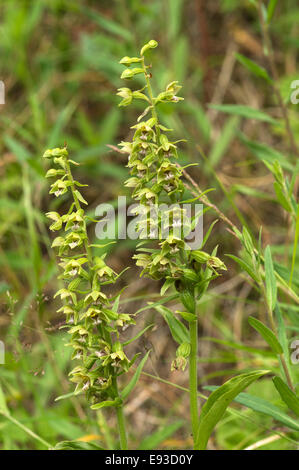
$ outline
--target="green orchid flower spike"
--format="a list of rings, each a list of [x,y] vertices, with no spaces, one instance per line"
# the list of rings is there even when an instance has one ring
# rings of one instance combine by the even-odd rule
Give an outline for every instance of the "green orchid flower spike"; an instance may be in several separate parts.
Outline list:
[[[93,409],[111,406],[115,407],[119,425],[120,444],[122,449],[127,449],[127,441],[123,411],[123,400],[117,384],[118,377],[129,370],[135,361],[137,355],[130,361],[127,356],[120,338],[122,332],[127,326],[135,323],[132,315],[118,312],[119,294],[109,298],[104,291],[107,284],[115,283],[118,276],[105,262],[105,257],[93,256],[86,227],[87,218],[83,206],[87,203],[78,189],[82,185],[74,179],[71,170],[71,165],[77,164],[68,158],[68,152],[66,148],[58,148],[44,152],[44,158],[50,160],[52,167],[47,173],[45,177],[55,179],[49,192],[57,198],[64,196],[70,196],[73,200],[67,213],[63,215],[53,211],[46,214],[51,221],[50,230],[54,232],[60,231],[60,235],[54,239],[52,246],[58,250],[59,262],[62,272],[59,277],[66,285],[56,293],[54,297],[59,297],[65,303],[58,311],[65,315],[66,327],[70,336],[69,346],[73,349],[72,359],[76,360],[78,364],[70,373],[70,380],[76,384],[75,394],[85,393],[88,401]]]
[[[158,107],[160,103],[179,103],[183,98],[178,95],[181,88],[177,81],[172,81],[155,97],[151,85],[150,66],[146,64],[145,55],[159,44],[152,39],[140,50],[140,57],[125,57],[120,61],[126,68],[120,77],[128,81],[143,74],[145,84],[143,88],[134,91],[127,87],[119,89],[117,94],[123,99],[118,106],[128,106],[137,99],[145,102],[145,111],[137,118],[137,124],[133,126],[134,134],[131,142],[123,142],[119,144],[122,152],[128,154],[128,165],[131,176],[125,184],[132,189],[132,196],[143,208],[143,217],[139,218],[138,230],[140,239],[151,239],[147,244],[143,241],[134,257],[136,264],[143,269],[141,274],[164,282],[161,295],[171,288],[175,290],[186,310],[180,314],[189,326],[189,338],[175,338],[179,344],[176,358],[172,363],[172,369],[184,369],[189,359],[190,391],[190,400],[192,432],[195,439],[199,423],[197,389],[198,311],[197,307],[198,301],[205,292],[211,280],[220,275],[220,270],[226,270],[226,266],[216,255],[216,248],[211,255],[200,250],[190,250],[184,238],[191,233],[201,214],[197,213],[186,220],[184,207],[182,206],[185,188],[182,178],[182,170],[178,163],[178,141],[171,141],[168,136],[170,131],[160,121],[158,115]],[[173,314],[163,307],[156,307],[160,314],[163,309],[172,330],[179,322],[183,332],[187,329]],[[167,204],[171,209],[162,212],[158,209],[161,204]],[[153,216],[156,223],[152,224]]]

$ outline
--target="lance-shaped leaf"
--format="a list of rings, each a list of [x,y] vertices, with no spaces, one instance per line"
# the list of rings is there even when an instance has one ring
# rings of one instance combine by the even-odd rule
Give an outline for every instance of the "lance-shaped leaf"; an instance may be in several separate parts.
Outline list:
[[[120,395],[121,395],[122,400],[125,400],[131,392],[137,383],[141,374],[143,368],[147,360],[150,353],[150,351],[148,351],[144,357],[140,362],[132,378],[125,388],[123,390]]]
[[[172,311],[166,307],[165,307],[161,305],[160,306],[156,306],[155,309],[163,316],[169,327],[174,340],[179,344],[190,341],[189,340],[189,334],[188,330],[183,323],[178,320],[174,315]]]
[[[241,392],[234,400],[234,401],[253,410],[271,417],[289,428],[294,430],[299,431],[299,425],[298,421],[288,415],[278,407],[274,405],[268,401],[262,398],[246,393]],[[205,386],[203,389],[213,391],[219,388],[214,386]]]
[[[265,69],[257,64],[253,61],[241,54],[237,53],[236,52],[236,56],[237,60],[251,72],[258,77],[265,79],[268,83],[272,83],[272,80]]]
[[[245,261],[233,255],[228,254],[225,256],[227,256],[234,260],[243,270],[247,272],[252,279],[258,283],[259,283],[259,279],[252,267]]]
[[[265,269],[266,287],[266,291],[267,301],[270,309],[273,311],[276,305],[277,299],[277,286],[275,274],[272,259],[270,246],[269,245],[266,247],[265,254]]]
[[[242,105],[232,104],[218,105],[209,105],[209,108],[218,110],[225,113],[243,117],[249,119],[251,119],[266,122],[273,124],[278,124],[278,122],[276,121],[267,114],[261,111],[251,107]]]
[[[8,415],[10,414],[6,404],[5,396],[2,389],[1,384],[0,386],[0,414]]]
[[[276,6],[278,2],[278,0],[270,0],[267,9],[267,21],[269,24],[274,14]]]
[[[200,420],[198,430],[195,439],[195,447],[200,450],[206,449],[208,440],[216,425],[222,417],[230,403],[234,400],[235,397],[253,382],[270,371],[266,370],[261,370],[248,373],[242,374],[229,380],[212,393],[203,407],[200,416]]]
[[[295,393],[286,385],[280,377],[275,377],[272,379],[274,384],[282,399],[293,412],[298,416],[299,416],[299,400]]]
[[[124,347],[125,346],[132,343],[133,342],[143,335],[147,330],[154,327],[154,323],[152,323],[144,328],[140,331],[139,331],[137,335],[124,342],[123,343]]]
[[[250,316],[248,320],[249,324],[257,331],[260,333],[260,334],[268,344],[275,354],[282,354],[283,352],[282,346],[276,337],[272,330],[271,330],[259,320],[251,316]]]

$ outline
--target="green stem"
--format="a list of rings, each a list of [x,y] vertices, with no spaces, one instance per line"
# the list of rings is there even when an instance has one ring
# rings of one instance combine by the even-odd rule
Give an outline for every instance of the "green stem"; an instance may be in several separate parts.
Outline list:
[[[125,420],[124,416],[123,407],[121,404],[120,406],[116,407],[116,411],[118,422],[119,434],[120,440],[120,444],[121,450],[128,450],[127,438],[126,433]]]
[[[189,359],[189,388],[190,406],[190,410],[192,430],[193,439],[195,446],[196,436],[199,424],[198,398],[197,360],[198,340],[198,321],[196,320],[189,323],[190,342],[191,348]]]
[[[76,191],[75,184],[71,170],[69,161],[68,161],[67,157],[65,158],[66,170],[68,179],[71,184],[70,186],[75,205],[77,211],[81,210],[81,206],[77,196],[75,192]],[[89,264],[92,269],[92,254],[89,246],[87,230],[85,220],[84,218],[84,230],[86,235],[86,239],[84,241],[84,245]]]
[[[120,446],[121,450],[128,450],[128,445],[127,440],[126,429],[123,405],[121,404],[116,407],[115,406],[117,416],[119,433],[120,442]],[[117,382],[116,376],[115,378],[114,376],[113,381],[115,391],[118,398],[119,396]]]
[[[155,130],[156,128],[157,138],[157,143],[159,143],[160,139],[160,129],[158,123],[158,118],[157,113],[155,107],[154,98],[149,76],[146,69],[144,57],[142,57],[142,64],[144,71],[145,78],[149,97],[152,109],[152,117],[156,119]]]

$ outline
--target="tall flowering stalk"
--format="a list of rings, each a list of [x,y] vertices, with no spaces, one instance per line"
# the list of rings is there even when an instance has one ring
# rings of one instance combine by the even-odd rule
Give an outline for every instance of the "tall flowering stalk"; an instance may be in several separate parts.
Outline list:
[[[223,262],[215,256],[216,250],[211,255],[199,249],[191,250],[185,240],[197,223],[200,214],[196,213],[192,216],[186,219],[185,209],[182,205],[185,188],[182,179],[182,170],[176,163],[178,142],[169,141],[167,134],[170,130],[160,123],[157,110],[159,103],[177,103],[184,98],[176,96],[180,89],[177,81],[170,82],[164,91],[154,96],[150,80],[150,66],[145,64],[145,54],[151,49],[157,47],[157,42],[152,40],[141,49],[139,57],[125,57],[119,62],[126,67],[120,78],[130,79],[137,75],[144,75],[145,85],[142,89],[134,91],[126,87],[119,89],[117,94],[123,98],[118,106],[127,106],[137,99],[146,102],[146,108],[138,119],[137,124],[131,127],[135,130],[132,142],[120,142],[121,151],[129,154],[128,166],[132,177],[125,184],[132,189],[132,196],[140,204],[138,229],[140,238],[152,239],[149,247],[144,245],[145,241],[140,244],[138,253],[134,257],[138,266],[143,268],[142,273],[153,279],[163,281],[161,292],[162,297],[169,288],[176,290],[185,310],[177,313],[188,323],[188,336],[177,331],[174,336],[179,343],[176,359],[172,362],[172,368],[185,368],[188,359],[189,365],[190,407],[193,438],[195,443],[199,424],[197,362],[198,340],[198,314],[197,303],[206,290],[211,280],[219,275],[217,270],[226,270]],[[162,307],[172,332],[177,328],[185,333],[186,327],[170,310]],[[168,210],[160,211],[159,206],[166,203],[172,207]],[[148,114],[152,115],[145,119]]]
[[[60,297],[65,303],[58,311],[64,313],[66,317],[66,324],[70,338],[70,345],[73,349],[72,359],[78,360],[78,365],[70,372],[71,380],[76,384],[75,395],[85,391],[88,400],[91,404],[91,408],[96,409],[108,406],[115,407],[118,419],[121,448],[126,450],[127,442],[123,411],[123,398],[118,390],[117,377],[128,371],[136,358],[131,361],[127,358],[120,340],[120,331],[127,325],[135,323],[130,314],[118,313],[118,305],[119,295],[109,299],[104,290],[105,286],[115,282],[119,276],[105,263],[104,257],[93,256],[86,228],[87,217],[82,206],[87,204],[78,188],[84,186],[72,178],[71,165],[77,164],[68,158],[67,148],[57,148],[45,152],[43,157],[51,161],[52,168],[48,170],[46,177],[56,180],[51,184],[50,193],[57,197],[69,193],[73,200],[67,213],[62,215],[56,212],[50,212],[46,214],[52,221],[50,230],[63,232],[53,240],[52,247],[58,248],[59,264],[62,269],[60,277],[65,282],[65,287],[59,290],[54,297]]]

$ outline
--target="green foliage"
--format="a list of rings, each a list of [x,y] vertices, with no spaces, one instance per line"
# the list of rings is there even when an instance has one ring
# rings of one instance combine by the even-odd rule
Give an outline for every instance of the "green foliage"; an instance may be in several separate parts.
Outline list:
[[[282,354],[283,352],[282,347],[273,332],[261,322],[253,317],[249,317],[249,322],[252,327],[257,330],[269,345],[275,354]]]
[[[103,283],[107,284],[116,282],[116,274],[105,262],[103,257],[93,257],[89,247],[85,212],[81,207],[80,202],[87,204],[83,197],[76,187],[81,186],[72,176],[70,165],[76,163],[69,159],[66,148],[57,148],[45,152],[43,156],[57,166],[47,172],[47,177],[60,177],[51,186],[50,193],[58,197],[68,192],[72,195],[73,201],[67,213],[63,215],[53,212],[46,213],[48,217],[55,222],[49,227],[53,231],[59,231],[65,224],[65,234],[54,239],[52,247],[59,247],[60,265],[64,271],[60,276],[64,281],[66,287],[59,290],[54,297],[60,296],[61,300],[67,299],[66,303],[60,309],[66,316],[66,322],[71,336],[70,343],[74,351],[71,358],[80,360],[80,364],[73,369],[70,374],[72,381],[76,383],[75,393],[85,392],[94,409],[104,406],[117,406],[117,390],[115,384],[115,380],[120,370],[127,372],[131,365],[119,340],[118,328],[135,322],[128,314],[114,312],[112,302],[102,290]],[[112,333],[116,333],[116,340],[112,340]],[[107,401],[107,397],[115,400]]]
[[[57,443],[53,449],[51,450],[103,450],[105,449],[93,443],[84,442],[76,441],[63,441],[58,443]]]
[[[209,438],[216,425],[222,417],[229,404],[233,401],[236,396],[253,382],[262,376],[268,373],[270,371],[256,371],[245,374],[242,374],[231,379],[225,383],[211,394],[201,411],[199,425],[195,439],[196,445],[201,451],[205,449]]]
[[[143,368],[148,358],[150,351],[148,351],[144,357],[140,362],[132,378],[125,388],[121,391],[120,395],[123,401],[124,400],[125,400],[131,392],[136,385],[138,381],[141,374]]]
[[[268,305],[270,310],[273,311],[276,305],[277,299],[277,287],[275,274],[272,261],[271,250],[269,246],[267,246],[265,252],[265,270],[266,290],[266,294]]]
[[[201,265],[205,265],[217,275],[217,269],[226,269],[224,264],[218,258],[211,256],[206,253],[189,250],[184,239],[191,231],[195,218],[185,221],[183,211],[178,205],[182,200],[185,189],[181,179],[182,171],[173,160],[178,157],[176,142],[169,141],[166,133],[168,129],[159,122],[156,108],[158,104],[171,102],[176,103],[182,99],[176,95],[181,88],[176,81],[169,83],[163,92],[154,97],[150,83],[150,78],[143,54],[150,49],[157,47],[157,41],[151,40],[141,50],[140,57],[124,57],[119,63],[126,65],[130,65],[139,61],[142,66],[136,73],[143,73],[145,80],[145,85],[142,89],[134,91],[124,88],[119,89],[118,93],[123,99],[120,105],[127,106],[140,96],[150,104],[139,117],[137,124],[131,127],[135,130],[132,142],[121,142],[120,146],[123,153],[129,154],[128,166],[132,177],[124,183],[129,187],[133,188],[132,197],[142,205],[145,212],[136,229],[140,231],[139,238],[150,237],[159,241],[159,248],[153,249],[149,252],[148,248],[143,246],[138,249],[141,253],[134,256],[137,265],[143,268],[142,274],[146,274],[155,280],[164,279],[165,283],[162,293],[170,286],[175,286],[185,307],[189,312],[194,313],[195,309],[194,297],[197,289],[205,279],[205,271]],[[157,234],[148,233],[153,210],[158,220]],[[176,204],[175,208],[169,210],[166,214],[159,212],[159,204],[166,203],[170,205]],[[120,78],[130,78],[135,74],[136,68],[127,68]],[[189,228],[182,234],[182,224],[189,224]],[[150,111],[152,115],[148,120],[142,120]],[[168,229],[167,236],[164,236],[164,229]]]
[[[249,71],[258,77],[265,79],[267,82],[271,83],[272,81],[267,72],[265,69],[243,55],[241,54],[236,54],[236,57],[240,63],[246,67]],[[270,117],[266,115],[268,118]]]
[[[242,392],[238,394],[234,401],[257,412],[262,414],[271,417],[275,420],[293,430],[298,431],[299,427],[297,420],[290,416],[286,413],[280,408],[272,403],[260,397],[254,396],[251,394]],[[218,387],[212,386],[208,386],[204,388],[211,391],[219,390]]]
[[[273,377],[273,382],[282,399],[294,413],[298,416],[299,416],[299,400],[295,393],[284,383],[280,377]]]
[[[190,331],[173,315],[172,311],[163,306],[156,306],[156,310],[164,316],[174,340],[180,344],[171,368],[184,370],[189,357],[190,397],[191,418],[193,434],[198,424],[197,387],[197,328],[196,301],[201,298],[211,279],[208,273],[214,273],[214,277],[218,276],[218,270],[226,270],[224,263],[217,257],[198,250],[190,250],[184,238],[190,234],[197,222],[197,214],[188,218],[184,217],[185,209],[179,205],[184,201],[185,188],[182,179],[182,169],[173,160],[178,158],[177,141],[170,141],[166,133],[170,130],[160,123],[156,106],[169,102],[176,103],[183,99],[177,95],[181,88],[177,81],[172,81],[155,98],[150,81],[149,66],[145,64],[144,53],[158,45],[157,41],[151,40],[140,51],[140,64],[143,68],[127,68],[120,77],[124,79],[143,73],[146,85],[141,89],[135,91],[125,88],[118,89],[118,93],[123,99],[119,106],[126,106],[132,103],[136,97],[145,99],[149,104],[137,120],[137,124],[131,127],[135,130],[132,142],[121,142],[120,146],[123,153],[129,154],[128,161],[131,177],[125,184],[133,189],[132,196],[142,206],[141,217],[138,222],[139,238],[156,239],[149,247],[143,245],[138,249],[139,253],[133,256],[137,265],[143,268],[141,275],[145,274],[155,280],[164,280],[162,294],[170,287],[175,288],[183,305],[187,312],[180,315],[191,320]],[[129,66],[139,59],[126,57],[119,62]],[[159,209],[162,203],[168,203],[167,211]],[[151,118],[143,120],[151,111]]]
[[[267,114],[259,110],[251,108],[247,106],[237,105],[210,105],[211,109],[214,109],[225,113],[234,115],[242,117],[249,119],[253,119],[266,122],[273,124],[277,124],[278,123]]]
[[[298,153],[290,143],[292,134],[296,148],[299,135],[298,106],[289,99],[296,94],[291,85],[297,79],[296,70],[298,6],[296,2],[262,1],[262,16],[270,42],[265,43],[256,1],[223,0],[216,5],[209,1],[199,16],[195,2],[167,0],[108,2],[54,0],[33,2],[12,0],[1,3],[1,54],[7,59],[2,63],[1,76],[6,88],[6,104],[1,106],[0,211],[0,257],[1,339],[5,344],[5,364],[0,364],[2,395],[0,407],[10,413],[0,413],[0,449],[52,449],[56,441],[75,441],[68,446],[119,448],[117,428],[112,407],[92,412],[82,393],[75,395],[65,373],[71,369],[73,348],[64,346],[70,339],[63,312],[59,312],[60,295],[53,300],[53,294],[63,288],[81,289],[69,280],[65,286],[51,247],[52,237],[47,228],[45,212],[52,212],[51,224],[65,237],[64,227],[75,223],[60,220],[68,209],[70,188],[59,183],[52,193],[67,190],[58,197],[48,198],[41,154],[44,149],[67,145],[79,167],[73,166],[74,178],[90,185],[81,192],[87,228],[91,228],[94,208],[99,202],[108,201],[116,207],[118,195],[129,195],[132,188],[123,185],[128,173],[124,166],[124,155],[111,151],[120,139],[129,140],[128,131],[134,117],[133,106],[123,113],[113,92],[115,88],[132,86],[119,89],[124,107],[132,102],[139,115],[149,108],[141,120],[149,120],[152,111],[142,72],[122,83],[119,77],[124,68],[141,68],[141,57],[134,57],[142,43],[155,36],[162,47],[145,50],[151,85],[159,92],[153,95],[161,123],[172,132],[160,128],[160,133],[173,141],[183,135],[187,142],[177,148],[182,169],[179,180],[184,179],[184,199],[210,203],[209,212],[204,211],[205,236],[215,215],[218,220],[211,236],[199,250],[211,255],[213,246],[219,245],[218,258],[229,252],[229,270],[220,278],[203,263],[179,273],[185,284],[199,282],[198,270],[205,271],[195,304],[203,354],[195,359],[200,366],[199,384],[221,383],[241,371],[247,372],[257,368],[269,369],[281,380],[268,377],[251,385],[250,393],[239,394],[215,429],[212,449],[243,449],[251,445],[269,450],[298,448],[298,427],[294,411],[285,400],[298,395],[298,366],[291,361],[291,345],[298,335],[299,270],[298,245],[299,230],[298,179]],[[118,272],[131,267],[117,282],[103,285],[101,291],[111,298],[119,288],[130,286],[122,295],[117,312],[129,311],[131,305],[141,314],[133,317],[138,324],[121,333],[121,344],[133,359],[144,348],[154,349],[133,392],[137,394],[153,380],[158,400],[149,398],[130,417],[130,447],[188,448],[190,431],[185,416],[188,388],[186,374],[177,370],[189,362],[190,337],[175,345],[168,324],[154,306],[169,308],[167,318],[180,320],[188,334],[194,318],[182,301],[193,311],[194,303],[189,295],[176,290],[176,279],[161,277],[155,285],[145,278],[137,282],[138,274],[130,259],[136,241],[121,240],[103,245],[95,241],[90,229],[89,244],[93,259],[108,255],[110,265]],[[283,349],[284,364],[245,319],[251,315],[268,325]],[[273,269],[267,270],[268,286],[266,290],[265,248],[270,246]],[[122,391],[136,371],[132,364],[130,372],[117,378]],[[83,287],[89,270],[86,263],[71,269],[81,269]],[[48,177],[62,179],[64,170],[52,168]],[[284,398],[274,386],[283,379]],[[277,297],[272,323],[268,311]],[[139,420],[140,413],[153,415],[153,420]],[[184,100],[180,100],[179,85],[174,79],[183,84]],[[181,103],[172,107],[173,90]],[[150,367],[156,371],[154,378],[144,375]],[[278,294],[273,295],[273,270]],[[201,186],[215,188],[211,193],[203,192]],[[129,62],[118,64],[118,58],[124,56]],[[71,254],[85,246],[81,245],[69,250]],[[111,300],[110,325],[114,324]],[[274,435],[275,440],[265,443],[265,438]],[[66,296],[63,302],[70,304],[72,297]],[[173,383],[176,379],[185,392]]]

